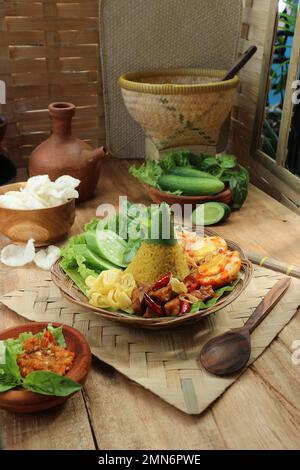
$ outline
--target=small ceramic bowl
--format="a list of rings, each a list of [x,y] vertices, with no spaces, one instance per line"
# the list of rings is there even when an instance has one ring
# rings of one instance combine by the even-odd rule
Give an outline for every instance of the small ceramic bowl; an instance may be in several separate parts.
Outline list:
[[[150,198],[153,202],[157,204],[165,202],[171,205],[178,204],[182,206],[186,204],[191,204],[193,207],[199,204],[212,201],[217,202],[221,202],[226,204],[230,204],[232,200],[232,194],[230,189],[226,189],[218,194],[211,196],[188,196],[176,195],[169,193],[161,191],[154,187],[148,185],[144,185],[147,191]]]
[[[59,405],[67,401],[70,396],[66,397],[59,397],[44,395],[31,392],[20,388],[10,390],[0,394],[0,408],[17,413],[30,413],[42,411]],[[69,326],[63,324],[63,333],[69,350],[75,353],[75,358],[73,366],[66,376],[82,384],[85,382],[91,365],[91,353],[90,348],[87,342],[80,332]],[[31,332],[35,334],[46,328],[49,322],[42,322],[40,323],[28,323],[7,329],[0,333],[0,340],[12,338],[17,338],[23,332]],[[61,324],[56,323],[51,324],[57,328]]]
[[[15,242],[26,243],[30,238],[34,238],[36,246],[45,246],[56,242],[65,236],[68,232],[73,224],[75,217],[75,199],[72,199],[65,203],[54,207],[30,210],[0,208],[0,232]],[[4,194],[10,191],[17,191],[26,186],[26,182],[21,182],[2,186],[0,189],[0,194]]]

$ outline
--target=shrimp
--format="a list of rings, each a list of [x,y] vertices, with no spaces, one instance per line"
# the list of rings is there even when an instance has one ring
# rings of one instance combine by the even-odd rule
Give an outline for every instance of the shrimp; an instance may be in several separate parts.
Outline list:
[[[223,250],[219,250],[218,253],[211,257],[209,257],[210,259],[201,264],[198,269],[197,279],[200,285],[205,286],[211,286],[215,289],[221,287],[230,283],[238,277],[241,266],[241,257],[238,251]]]

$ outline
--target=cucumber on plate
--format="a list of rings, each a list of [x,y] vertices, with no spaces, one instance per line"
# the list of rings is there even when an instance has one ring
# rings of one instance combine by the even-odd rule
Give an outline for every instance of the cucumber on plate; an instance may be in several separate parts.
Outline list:
[[[160,177],[158,184],[163,190],[172,192],[181,191],[183,195],[192,196],[197,196],[214,195],[219,193],[224,190],[225,186],[223,182],[216,178],[212,176],[206,178],[202,177],[193,177],[181,176],[170,174],[165,174]]]
[[[198,206],[193,212],[192,217],[192,223],[196,225],[202,224],[202,222],[204,226],[216,225],[215,224],[224,222],[231,214],[231,210],[229,206],[223,203],[217,202],[208,202]]]
[[[127,247],[126,241],[113,231],[109,230],[97,230],[95,231],[89,231],[85,233],[85,237],[86,243],[89,249],[117,267],[127,267],[123,260],[125,251]]]
[[[199,170],[195,168],[191,167],[174,167],[170,169],[168,173],[173,174],[179,176],[197,178],[206,178],[215,180],[220,181],[218,178],[207,172]]]

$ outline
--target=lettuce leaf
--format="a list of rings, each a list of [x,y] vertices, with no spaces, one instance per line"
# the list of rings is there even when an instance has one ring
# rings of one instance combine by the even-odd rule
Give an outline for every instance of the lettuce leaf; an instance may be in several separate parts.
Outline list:
[[[160,166],[156,161],[148,160],[144,163],[138,167],[134,165],[129,168],[130,174],[135,177],[141,182],[157,188],[159,188],[158,181],[161,176],[163,172],[162,168]]]
[[[51,324],[50,323],[47,327],[47,328],[52,334],[58,346],[66,347],[67,346],[63,334],[63,326],[55,327]]]
[[[159,163],[160,167],[165,171],[167,171],[171,169],[176,166],[183,167],[190,166],[190,158],[191,160],[193,154],[191,152],[187,151],[180,151],[176,152],[171,152],[167,154],[163,157],[162,158]]]

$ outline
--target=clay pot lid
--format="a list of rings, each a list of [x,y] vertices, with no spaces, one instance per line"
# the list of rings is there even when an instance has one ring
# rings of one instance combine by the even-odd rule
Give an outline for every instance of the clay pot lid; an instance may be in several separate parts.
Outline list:
[[[74,116],[76,108],[74,104],[67,102],[53,102],[55,103],[51,103],[48,107],[49,114],[53,117],[57,117],[62,118],[69,117],[67,118]]]

